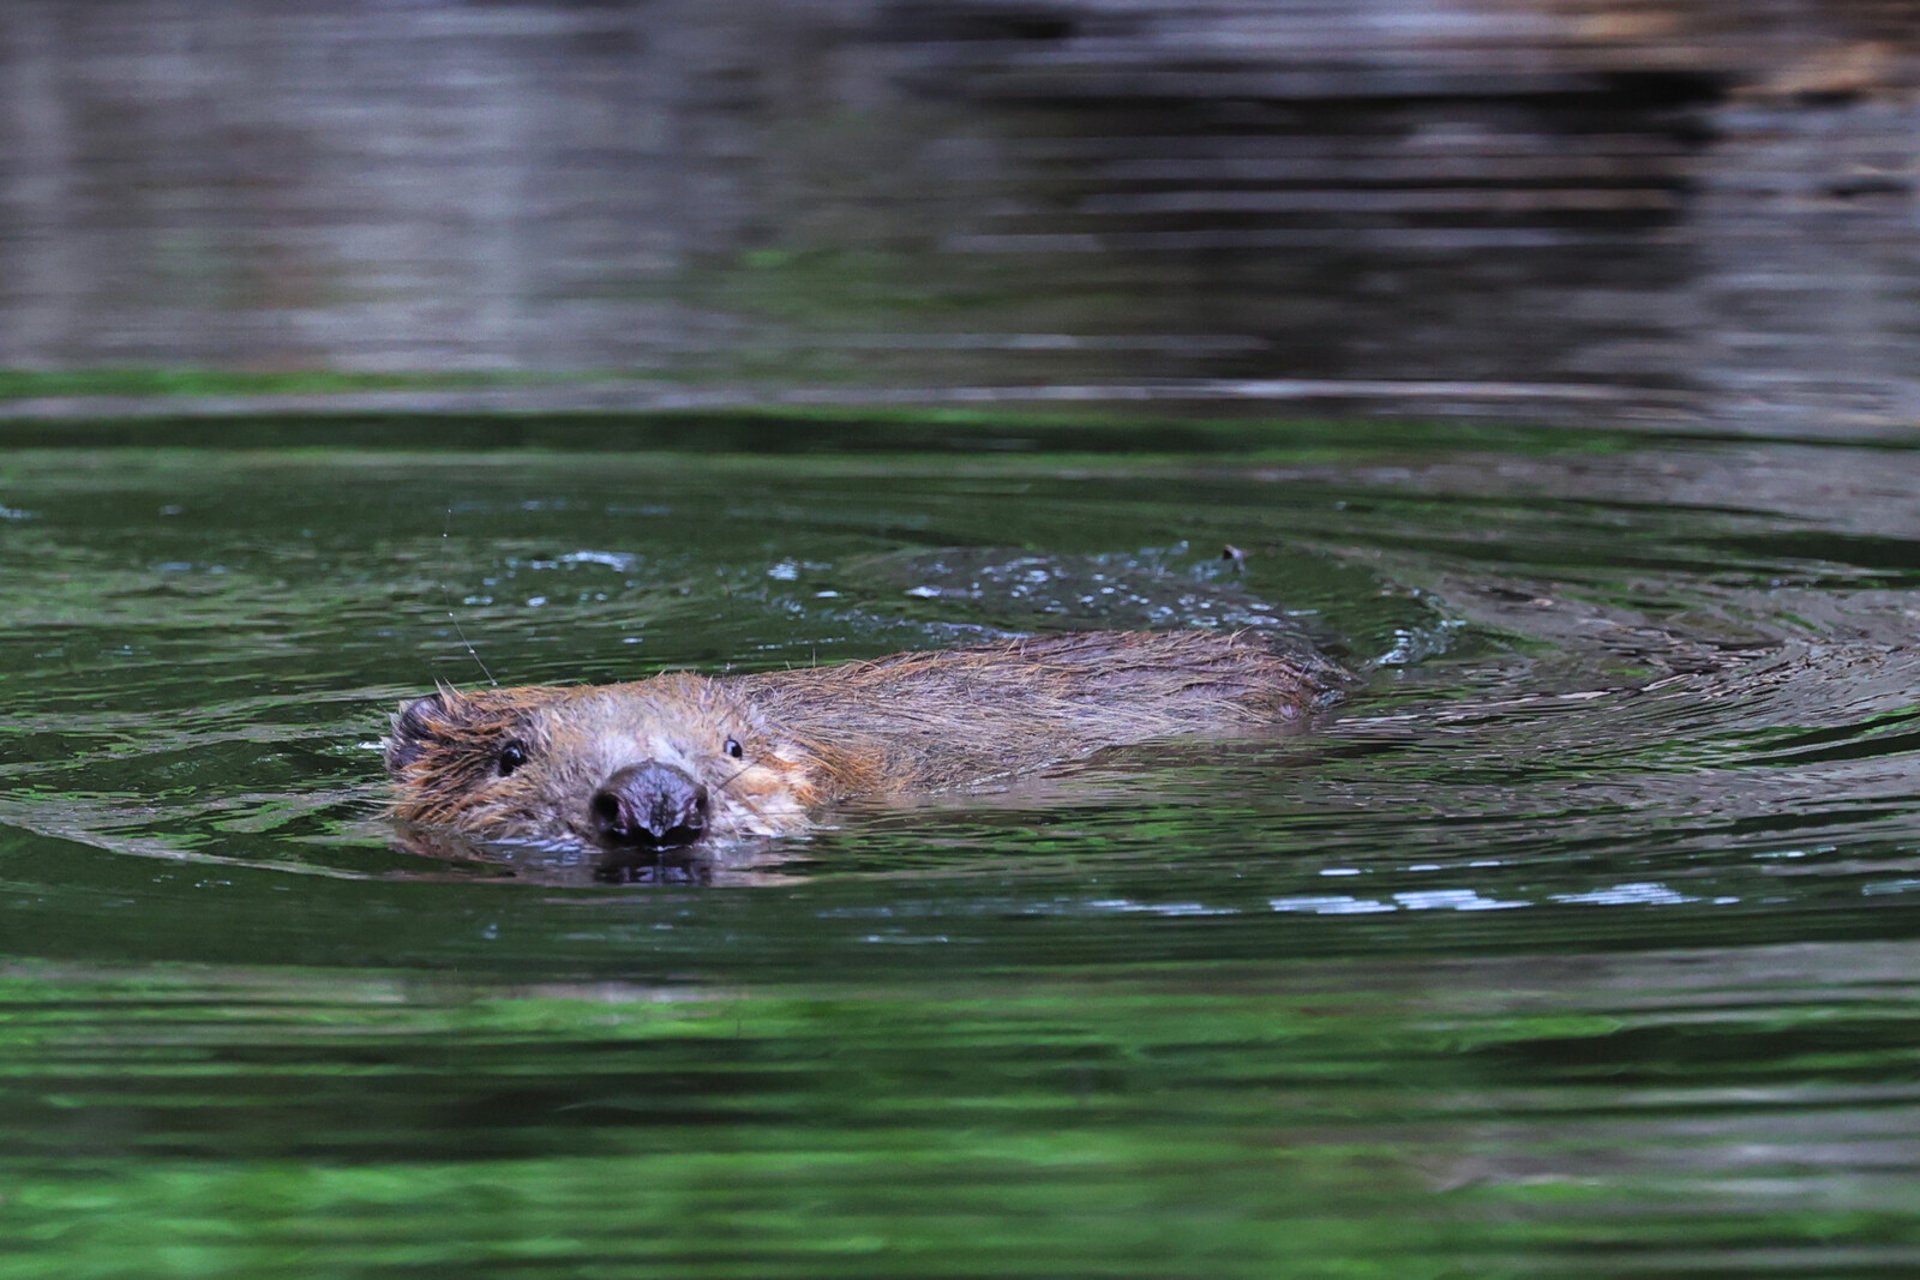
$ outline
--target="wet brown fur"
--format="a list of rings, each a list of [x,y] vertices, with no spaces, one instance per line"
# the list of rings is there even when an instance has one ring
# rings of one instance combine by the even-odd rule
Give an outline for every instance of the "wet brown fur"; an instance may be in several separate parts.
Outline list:
[[[777,835],[805,829],[819,807],[851,797],[909,795],[1016,775],[1107,747],[1178,735],[1242,733],[1300,718],[1329,688],[1332,669],[1309,657],[1282,657],[1248,634],[1098,632],[1014,641],[960,650],[903,654],[842,665],[716,679],[680,672],[616,685],[442,691],[403,708],[385,748],[398,818],[500,838],[592,839],[584,814],[590,796],[614,770],[643,760],[664,759],[699,779],[714,795],[714,831],[721,836]],[[510,741],[523,749],[527,763],[502,777],[500,753]]]

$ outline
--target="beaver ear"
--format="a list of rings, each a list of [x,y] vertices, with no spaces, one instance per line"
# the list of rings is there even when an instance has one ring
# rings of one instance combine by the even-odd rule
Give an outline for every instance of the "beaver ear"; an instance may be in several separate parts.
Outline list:
[[[461,720],[466,700],[453,690],[444,688],[438,692],[403,704],[391,723],[392,733],[385,743],[385,764],[390,774],[397,776],[401,770],[424,754],[429,746],[444,742],[443,731]]]

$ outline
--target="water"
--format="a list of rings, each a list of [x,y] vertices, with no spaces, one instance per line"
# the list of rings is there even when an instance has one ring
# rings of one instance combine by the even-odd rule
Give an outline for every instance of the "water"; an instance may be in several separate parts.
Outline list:
[[[142,385],[128,367],[253,373],[565,375],[572,403],[631,405],[683,386],[759,394],[881,392],[930,399],[959,390],[1185,389],[1304,397],[1358,410],[1648,421],[1798,432],[1905,426],[1920,417],[1916,184],[1920,31],[1910,3],[1684,0],[1661,6],[1533,0],[1044,0],[730,0],[727,4],[308,0],[296,8],[221,0],[8,0],[0,43],[0,370],[52,373],[0,398]],[[578,383],[625,378],[595,397]]]
[[[1888,1275],[1920,1268],[1914,969],[1920,953],[1920,805],[1914,783],[1920,453],[1886,448],[1476,428],[1008,422],[993,426],[707,423],[705,448],[675,423],[228,426],[151,449],[134,429],[95,427],[70,449],[18,427],[0,464],[0,677],[7,699],[0,763],[0,1276],[705,1275],[719,1276]],[[514,682],[630,677],[666,666],[751,670],[1072,625],[1263,625],[1275,619],[1319,637],[1367,682],[1318,733],[1271,743],[1174,743],[1088,762],[1018,788],[843,815],[834,829],[652,883],[604,883],[577,866],[434,862],[396,845],[382,818],[377,740],[392,704],[441,680]],[[541,440],[544,449],[447,447],[493,432]]]

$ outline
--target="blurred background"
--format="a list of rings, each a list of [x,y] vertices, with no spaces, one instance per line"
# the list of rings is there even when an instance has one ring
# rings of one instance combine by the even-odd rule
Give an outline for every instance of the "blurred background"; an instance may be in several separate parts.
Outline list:
[[[1920,259],[1920,0],[300,0],[0,0],[0,1280],[423,1280],[1313,1277],[1868,1280],[1920,1271]],[[571,849],[445,850],[395,841],[379,744],[396,706],[436,686],[621,680],[668,668],[752,672],[1095,626],[1246,629],[1320,647],[1363,677],[1328,722],[1302,738],[1164,743],[916,807],[852,809],[811,838],[614,866]]]
[[[221,0],[3,0],[0,10],[0,410],[97,414],[103,396],[333,394],[408,406],[619,407],[756,400],[1173,399],[1314,403],[1347,412],[1481,415],[1800,432],[1910,424],[1920,412],[1919,4],[1904,0],[658,0],[313,0],[294,7]]]

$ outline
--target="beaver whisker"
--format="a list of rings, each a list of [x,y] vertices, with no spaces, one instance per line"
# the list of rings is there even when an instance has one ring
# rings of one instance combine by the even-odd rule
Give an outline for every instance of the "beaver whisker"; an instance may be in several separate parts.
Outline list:
[[[460,640],[488,680],[490,685],[497,688],[500,684],[478,653],[476,648],[466,635],[459,618],[453,607],[449,578],[450,548],[450,530],[453,507],[449,504],[442,533],[440,578],[444,602],[447,608],[447,614]]]

